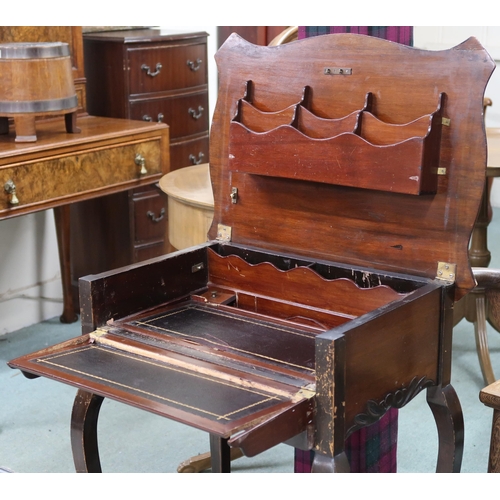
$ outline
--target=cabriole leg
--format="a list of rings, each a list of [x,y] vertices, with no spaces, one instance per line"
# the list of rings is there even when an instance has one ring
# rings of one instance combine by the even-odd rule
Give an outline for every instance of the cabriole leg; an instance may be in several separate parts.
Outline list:
[[[85,391],[79,390],[75,398],[71,420],[71,443],[76,472],[98,473],[102,472],[98,449],[97,428],[97,424],[100,408],[104,398],[100,396]]]
[[[454,389],[450,384],[444,387],[438,386],[427,388],[427,401],[432,411],[437,426],[439,445],[436,472],[460,472],[463,454],[464,434],[464,423],[462,409],[457,395]]]

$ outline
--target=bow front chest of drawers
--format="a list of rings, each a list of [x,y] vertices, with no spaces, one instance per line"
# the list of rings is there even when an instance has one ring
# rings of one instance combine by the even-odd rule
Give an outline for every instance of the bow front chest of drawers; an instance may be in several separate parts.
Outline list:
[[[447,51],[423,51],[365,35],[342,34],[315,37],[276,47],[258,47],[232,34],[218,51],[219,90],[210,137],[210,172],[214,195],[214,220],[206,243],[120,269],[80,279],[83,336],[12,361],[10,365],[32,375],[41,375],[78,387],[72,418],[72,444],[77,471],[100,470],[96,436],[97,414],[105,396],[206,431],[210,436],[213,471],[229,471],[229,447],[239,448],[250,457],[282,442],[315,452],[312,472],[333,472],[349,470],[344,445],[347,435],[381,418],[391,408],[402,408],[424,389],[438,429],[439,448],[436,471],[460,471],[465,426],[458,397],[451,384],[453,304],[475,286],[467,250],[485,180],[486,140],[482,117],[485,85],[496,65],[474,37]]]
[[[207,162],[209,153],[209,129],[207,50],[207,32],[185,33],[159,29],[137,29],[131,30],[83,33],[85,71],[87,82],[87,108],[91,115],[169,124],[170,156],[170,170]],[[77,230],[73,231],[73,276],[77,277],[118,267],[161,255],[169,251],[167,200],[155,184],[86,202],[72,207],[72,224]],[[91,255],[86,251],[81,253],[85,239],[96,233],[109,235],[96,244],[103,246]],[[77,284],[74,280],[75,293]]]

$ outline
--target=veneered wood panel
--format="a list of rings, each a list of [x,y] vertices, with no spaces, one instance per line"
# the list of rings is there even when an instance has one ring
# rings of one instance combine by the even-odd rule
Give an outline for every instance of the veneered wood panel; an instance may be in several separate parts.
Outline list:
[[[216,57],[221,75],[219,98],[212,123],[210,159],[215,202],[214,221],[208,237],[215,238],[218,223],[234,228],[233,241],[280,251],[291,251],[300,255],[308,254],[353,265],[362,265],[428,277],[436,277],[438,261],[457,264],[457,299],[474,286],[467,250],[468,241],[477,215],[485,178],[486,142],[483,126],[483,96],[485,86],[494,68],[494,63],[474,38],[448,51],[424,51],[361,35],[343,34],[317,37],[277,47],[254,46],[233,34],[221,48]],[[391,123],[407,123],[435,110],[441,92],[447,95],[443,116],[451,120],[451,126],[443,126],[439,164],[447,173],[439,177],[436,195],[410,196],[387,192],[293,181],[294,173],[290,171],[289,180],[236,173],[235,165],[230,165],[230,121],[236,114],[238,99],[243,98],[247,81],[254,83],[253,104],[263,111],[280,110],[298,102],[306,86],[312,87],[311,111],[320,116],[341,117],[359,108],[368,92],[376,92],[372,111],[379,119]],[[324,75],[326,66],[352,68],[352,75]],[[238,203],[232,204],[229,195],[232,187],[238,188]],[[366,52],[378,51],[380,58],[366,58]],[[427,71],[416,71],[417,61]],[[454,68],[465,78],[456,79]],[[386,165],[389,170],[396,165]]]

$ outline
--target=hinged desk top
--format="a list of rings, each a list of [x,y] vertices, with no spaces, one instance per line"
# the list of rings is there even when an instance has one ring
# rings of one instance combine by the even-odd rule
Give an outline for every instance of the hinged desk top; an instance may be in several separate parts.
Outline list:
[[[424,51],[368,36],[343,34],[322,36],[275,47],[254,46],[236,35],[229,37],[216,56],[220,77],[219,96],[212,123],[210,165],[215,202],[214,221],[208,237],[215,240],[219,226],[231,229],[231,240],[236,243],[388,271],[433,278],[438,276],[438,265],[456,265],[457,300],[475,285],[468,261],[468,243],[478,209],[485,178],[486,141],[483,123],[483,92],[495,64],[475,37],[450,50]]]

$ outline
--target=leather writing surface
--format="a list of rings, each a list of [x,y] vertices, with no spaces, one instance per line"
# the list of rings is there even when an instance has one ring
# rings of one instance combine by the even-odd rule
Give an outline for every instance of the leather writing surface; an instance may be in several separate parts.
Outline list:
[[[259,409],[264,409],[286,398],[259,390],[242,387],[229,382],[186,370],[173,365],[102,346],[95,346],[91,344],[82,348],[55,355],[51,355],[39,358],[36,363],[52,366],[63,373],[76,374],[88,381],[95,381],[155,402],[168,405],[214,421],[229,421],[249,415]]]
[[[171,336],[179,337],[226,352],[235,352],[246,357],[260,359],[275,365],[282,365],[288,368],[313,373],[314,365],[314,334],[297,329],[286,327],[224,311],[212,309],[203,306],[189,305],[130,323],[147,330]]]

